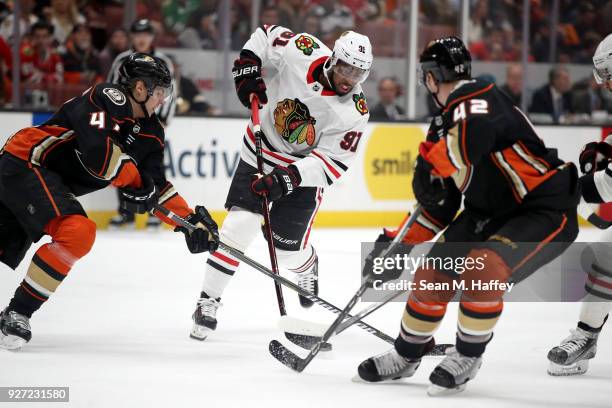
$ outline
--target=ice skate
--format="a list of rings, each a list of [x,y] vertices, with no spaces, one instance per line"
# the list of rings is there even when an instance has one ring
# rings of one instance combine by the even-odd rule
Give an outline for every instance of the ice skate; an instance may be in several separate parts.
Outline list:
[[[120,213],[111,218],[108,228],[113,230],[126,229],[135,229],[135,215],[131,214]]]
[[[446,350],[446,356],[442,362],[436,367],[429,377],[431,383],[427,392],[429,396],[438,396],[454,394],[464,390],[467,382],[475,377],[479,370],[482,364],[482,357],[469,357],[461,354],[454,347]]]
[[[314,264],[308,271],[298,273],[298,286],[303,289],[317,296],[319,292],[318,281],[318,257],[315,257]],[[301,306],[305,308],[310,308],[314,302],[304,296],[298,295]]]
[[[16,312],[5,309],[5,310],[0,313],[0,347],[10,350],[18,350],[26,343],[30,341],[31,337],[29,318]]]
[[[216,329],[217,325],[216,314],[218,308],[222,305],[220,302],[220,298],[215,299],[208,296],[205,292],[201,292],[201,296],[197,303],[196,309],[193,314],[192,317],[194,323],[190,335],[191,338],[202,341],[206,339],[209,334]]]
[[[358,375],[353,379],[357,381],[374,382],[381,382],[385,381],[411,377],[415,372],[421,363],[421,359],[410,359],[400,356],[394,348],[386,352],[363,361],[358,368]]]
[[[571,330],[571,335],[564,339],[559,346],[552,348],[549,352],[547,356],[550,362],[547,372],[553,376],[560,376],[579,375],[584,374],[588,370],[589,360],[595,357],[597,346],[598,333],[594,333],[578,328]]]

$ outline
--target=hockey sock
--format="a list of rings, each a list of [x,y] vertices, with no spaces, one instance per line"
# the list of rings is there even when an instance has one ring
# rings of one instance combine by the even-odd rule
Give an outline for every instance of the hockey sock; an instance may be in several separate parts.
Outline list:
[[[309,271],[314,265],[317,258],[314,248],[309,243],[305,249],[298,251],[291,251],[276,249],[279,265],[284,267],[295,273],[300,273]]]
[[[95,223],[82,215],[71,215],[56,218],[49,222],[44,231],[52,237],[52,242],[41,246],[36,252],[31,262],[26,276],[15,292],[14,296],[10,302],[8,308],[30,318],[54,292],[64,279],[76,261],[88,253],[94,243],[96,227]]]
[[[395,342],[395,347],[398,353],[403,357],[412,359],[421,358],[425,353],[428,345],[439,326],[446,312],[447,306],[447,302],[442,302],[420,301],[412,292],[408,299],[401,322],[400,333]]]
[[[594,333],[600,332],[608,317],[608,313],[612,310],[612,302],[601,302],[592,301],[594,297],[589,294],[581,306],[578,328]]]
[[[227,252],[221,249],[211,254],[206,263],[205,275],[202,290],[211,297],[216,298],[220,297],[234,274],[239,265],[238,260],[233,257]]]
[[[471,357],[479,357],[484,353],[486,346],[493,337],[493,330],[503,310],[503,301],[482,303],[462,301],[460,304],[458,320],[458,327],[456,339],[456,348],[463,355]]]

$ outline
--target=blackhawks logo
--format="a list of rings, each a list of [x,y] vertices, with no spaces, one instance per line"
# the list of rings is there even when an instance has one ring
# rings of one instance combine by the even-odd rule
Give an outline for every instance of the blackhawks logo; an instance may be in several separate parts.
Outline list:
[[[359,94],[353,94],[353,101],[355,102],[356,108],[361,115],[365,115],[365,114],[369,113],[369,111],[365,97],[364,93],[362,92]]]
[[[296,46],[300,50],[306,55],[310,56],[314,49],[319,49],[320,47],[317,42],[315,42],[313,38],[307,35],[301,34],[295,41]]]
[[[307,106],[297,99],[285,99],[278,103],[274,111],[275,128],[278,134],[290,143],[294,143],[301,144],[305,141],[310,146],[314,144],[315,140],[315,130],[314,126],[316,122],[314,118],[310,116],[309,110]]]

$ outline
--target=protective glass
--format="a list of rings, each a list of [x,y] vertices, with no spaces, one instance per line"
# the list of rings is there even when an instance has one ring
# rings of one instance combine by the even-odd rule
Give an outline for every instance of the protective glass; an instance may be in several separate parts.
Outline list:
[[[361,83],[367,78],[369,71],[355,67],[344,62],[339,59],[333,68],[333,72],[343,77],[353,83]]]

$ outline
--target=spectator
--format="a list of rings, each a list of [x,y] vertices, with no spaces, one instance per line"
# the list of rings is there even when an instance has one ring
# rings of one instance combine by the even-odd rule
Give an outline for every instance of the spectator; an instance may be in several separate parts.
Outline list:
[[[20,51],[21,65],[21,77],[27,84],[54,83],[63,83],[63,64],[60,56],[52,46],[53,42],[53,27],[45,22],[37,22],[31,26],[30,33],[30,41],[24,41]]]
[[[206,100],[205,95],[201,92],[197,86],[190,78],[183,76],[180,64],[172,58],[175,70],[175,79],[178,85],[177,100],[177,112],[181,114],[188,113],[199,113],[207,115],[217,115],[220,113],[219,109],[209,104]]]
[[[370,110],[370,118],[375,121],[383,121],[400,120],[405,119],[405,112],[402,107],[396,104],[397,99],[401,94],[401,88],[397,81],[393,78],[389,77],[385,77],[380,80],[378,86],[378,90],[379,102]]]
[[[87,26],[83,24],[78,24],[74,26],[73,31],[66,44],[66,51],[62,56],[65,73],[64,78],[67,83],[80,83],[91,84],[101,79],[101,69],[97,51],[93,48],[91,32]]]
[[[101,72],[103,76],[107,76],[111,67],[112,63],[119,54],[129,49],[129,39],[127,31],[122,28],[116,28],[111,34],[108,43],[99,56]]]
[[[279,20],[279,24],[285,27],[289,28],[295,32],[300,32],[299,27],[301,27],[304,16],[305,8],[302,0],[279,0],[278,5]]]
[[[278,9],[274,6],[267,6],[262,8],[260,16],[260,25],[280,25],[280,18]],[[288,27],[286,27],[292,29],[294,28]]]
[[[573,112],[577,114],[581,113],[591,115],[595,112],[600,111],[605,111],[608,113],[612,113],[612,101],[605,97],[605,89],[597,84],[592,74],[589,77],[575,84],[571,92],[572,108]]]
[[[192,15],[200,9],[207,9],[214,10],[216,7],[216,1],[188,0],[166,0],[163,4],[162,11],[165,26],[173,32],[179,34],[183,32],[187,27]],[[202,3],[211,3],[204,6]]]
[[[180,45],[186,48],[199,49],[217,49],[218,36],[219,34],[216,25],[216,13],[212,10],[201,10],[193,14],[189,27],[182,33],[178,36],[178,41]]]
[[[75,0],[51,0],[51,6],[49,20],[54,28],[54,36],[60,46],[64,45],[68,36],[72,31],[76,24],[82,24],[86,23],[85,17],[78,11]]]
[[[23,36],[30,31],[32,25],[38,21],[38,17],[33,14],[33,10],[35,5],[35,0],[20,0],[20,9],[19,28],[20,36]],[[13,42],[14,20],[14,14],[11,13],[4,19],[0,25],[0,34],[11,46]]]
[[[10,48],[4,39],[0,36],[0,101],[0,105],[3,105],[8,102],[8,97],[10,90],[10,84],[9,77],[11,74],[9,71],[12,65],[12,52]]]
[[[338,2],[330,0],[321,0],[319,5],[315,6],[312,11],[320,20],[322,36],[323,36],[322,40],[328,42],[332,42],[334,36],[348,29],[352,29],[355,23],[352,11],[347,7]]]
[[[299,31],[311,34],[319,39],[322,35],[321,30],[321,23],[319,17],[314,14],[310,13],[305,16],[305,17],[302,23],[301,28],[297,31]]]
[[[499,88],[508,95],[512,101],[514,105],[521,107],[521,101],[523,82],[523,70],[522,65],[514,63],[516,64],[508,64],[506,71],[506,83]]]
[[[540,88],[534,93],[531,106],[529,110],[530,113],[538,113],[550,115],[554,123],[559,123],[563,116],[571,112],[571,96],[568,92],[571,86],[569,73],[567,69],[563,67],[555,67],[549,71],[549,83]]]

